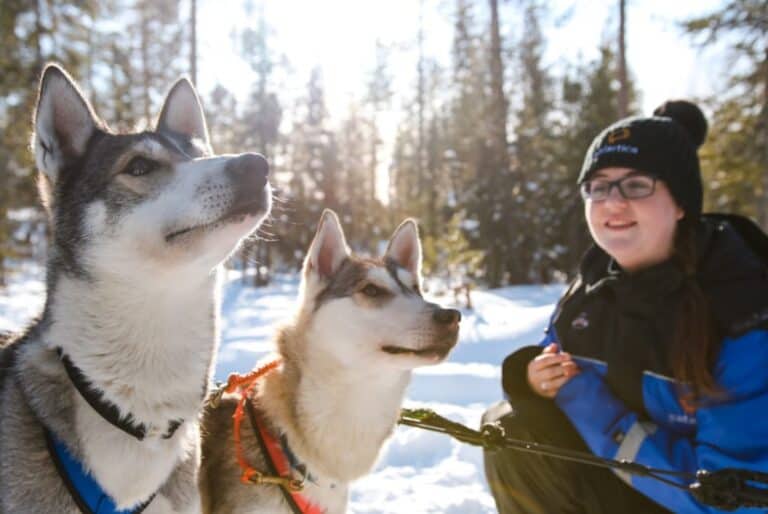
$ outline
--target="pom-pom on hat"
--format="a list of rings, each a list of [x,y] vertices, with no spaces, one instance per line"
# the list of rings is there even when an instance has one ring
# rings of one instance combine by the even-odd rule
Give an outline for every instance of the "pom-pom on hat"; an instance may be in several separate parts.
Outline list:
[[[597,170],[610,167],[626,167],[649,173],[655,176],[666,184],[676,202],[685,212],[685,218],[697,219],[702,212],[703,192],[699,161],[697,151],[705,139],[708,126],[706,119],[698,106],[686,100],[670,100],[655,109],[652,117],[631,117],[620,120],[607,128],[596,137],[587,152],[578,180],[579,184],[588,179]]]

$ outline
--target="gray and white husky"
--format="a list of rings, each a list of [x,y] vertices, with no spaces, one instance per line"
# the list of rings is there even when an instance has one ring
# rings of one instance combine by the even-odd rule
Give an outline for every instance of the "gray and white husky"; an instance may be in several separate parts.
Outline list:
[[[279,331],[276,348],[282,364],[258,381],[251,405],[267,430],[280,440],[294,479],[306,478],[302,499],[315,508],[309,512],[341,513],[346,510],[349,482],[369,472],[383,445],[394,429],[412,368],[442,362],[457,341],[460,313],[428,302],[421,295],[421,247],[416,224],[411,220],[404,221],[393,235],[382,259],[362,259],[351,254],[335,213],[325,211],[303,267],[297,312],[293,321]],[[221,401],[206,408],[203,420],[203,453],[200,479],[204,513],[294,513],[281,486],[244,484],[240,482],[241,471],[235,455],[232,421],[237,399],[226,394]],[[256,433],[246,417],[240,433],[245,459],[254,469],[271,474]]]
[[[5,342],[0,354],[0,514],[83,513],[53,462],[54,447],[63,449],[87,472],[119,510],[145,506],[144,513],[192,513],[201,511],[196,479],[199,467],[199,419],[217,348],[218,266],[259,224],[270,210],[271,197],[266,160],[257,153],[212,157],[204,116],[192,83],[181,78],[169,92],[153,132],[113,134],[95,114],[70,77],[58,66],[49,65],[42,76],[34,125],[34,147],[42,199],[51,219],[52,239],[47,270],[47,297],[42,315],[24,334]]]

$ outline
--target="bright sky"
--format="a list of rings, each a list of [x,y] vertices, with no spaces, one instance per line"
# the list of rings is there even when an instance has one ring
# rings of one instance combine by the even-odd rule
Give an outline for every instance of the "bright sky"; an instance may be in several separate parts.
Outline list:
[[[293,76],[285,80],[283,93],[302,94],[311,68],[319,63],[323,68],[325,85],[331,112],[344,112],[350,97],[359,96],[365,75],[373,67],[376,39],[399,45],[390,58],[398,92],[404,92],[413,87],[416,64],[415,41],[418,26],[419,0],[263,0],[265,14],[274,32],[271,42],[274,48],[285,55],[294,69]],[[712,51],[698,52],[676,26],[676,22],[689,16],[708,12],[722,2],[715,0],[629,0],[627,44],[629,64],[643,97],[645,111],[649,111],[666,98],[709,93],[720,81],[723,74],[722,57]],[[233,28],[256,23],[256,15],[250,20],[242,13],[240,0],[198,0],[200,12],[199,19],[200,57],[199,72],[201,89],[206,93],[218,81],[243,96],[249,84],[250,71],[232,51],[231,34]],[[610,21],[611,40],[617,17],[617,0],[556,0],[543,27],[548,39],[547,60],[557,68],[564,60],[575,62],[580,55],[586,60],[592,59]],[[452,29],[449,17],[454,5],[452,0],[424,0],[425,36],[426,55],[436,56],[447,63],[452,37]],[[507,25],[502,29],[505,39],[518,36],[511,31],[519,29]],[[500,2],[502,11],[512,12],[516,9],[513,2]]]
[[[420,0],[262,0],[265,15],[273,31],[270,43],[276,52],[285,56],[292,68],[291,72],[281,77],[279,87],[284,100],[305,94],[310,71],[317,64],[322,66],[327,105],[332,117],[339,119],[347,113],[350,100],[361,97],[367,75],[375,64],[376,39],[394,46],[389,63],[394,79],[394,93],[413,98],[417,61],[416,42]],[[677,26],[679,20],[713,11],[723,0],[628,0],[627,52],[629,65],[646,115],[667,98],[704,96],[720,89],[725,71],[725,57],[717,50],[698,51]],[[553,0],[548,14],[541,22],[547,41],[546,62],[555,74],[561,74],[566,63],[587,62],[597,57],[600,40],[614,41],[618,23],[618,0]],[[253,78],[250,68],[235,54],[232,44],[233,29],[257,24],[255,12],[250,18],[243,13],[241,0],[199,0],[199,85],[204,97],[219,82],[244,99]],[[424,0],[425,54],[449,66],[452,31],[451,17],[455,0]],[[503,38],[507,41],[519,38],[521,29],[515,22],[518,2],[500,1]],[[392,113],[382,113],[379,120],[385,139],[393,139],[401,100],[395,99]],[[487,0],[477,0],[481,18],[484,22]]]
[[[350,97],[360,97],[367,74],[375,65],[375,46],[377,38],[386,44],[393,44],[400,47],[392,53],[390,66],[397,72],[395,79],[400,91],[411,86],[416,67],[415,40],[418,28],[419,4],[418,0],[323,0],[264,0],[264,14],[274,32],[271,41],[272,48],[286,57],[293,69],[293,75],[288,77],[281,92],[291,95],[305,95],[310,70],[317,65],[322,65],[326,94],[332,115],[346,111]],[[199,30],[200,48],[199,80],[202,91],[206,91],[218,82],[244,95],[250,81],[237,78],[250,76],[250,71],[232,51],[230,32],[233,26],[244,26],[245,17],[240,8],[241,0],[198,0],[201,9]],[[451,27],[441,2],[425,2],[425,10],[426,54],[444,54],[451,46]],[[252,23],[254,27],[258,16],[254,14]]]
[[[694,97],[710,94],[719,88],[725,71],[723,55],[713,50],[702,51],[693,47],[690,37],[683,35],[678,25],[679,21],[695,16],[710,13],[723,3],[719,0],[628,0],[627,15],[627,60],[638,88],[642,95],[644,113],[648,114],[666,99],[676,97]],[[574,5],[573,17],[549,38],[550,58],[560,52],[572,58],[582,52],[585,57],[591,58],[595,56],[598,43],[605,32],[606,22],[611,19],[611,40],[615,40],[614,34],[618,25],[618,0],[604,0],[578,1],[558,0],[559,5]]]

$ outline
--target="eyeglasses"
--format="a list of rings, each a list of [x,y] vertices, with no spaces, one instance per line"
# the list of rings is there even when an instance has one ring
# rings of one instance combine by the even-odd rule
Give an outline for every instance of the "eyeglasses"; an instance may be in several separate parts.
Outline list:
[[[640,174],[632,174],[617,180],[611,181],[601,178],[597,178],[585,181],[581,184],[580,191],[582,198],[586,200],[588,199],[594,202],[604,201],[609,197],[612,189],[616,187],[621,195],[625,199],[638,199],[647,197],[653,195],[657,178],[650,175]]]

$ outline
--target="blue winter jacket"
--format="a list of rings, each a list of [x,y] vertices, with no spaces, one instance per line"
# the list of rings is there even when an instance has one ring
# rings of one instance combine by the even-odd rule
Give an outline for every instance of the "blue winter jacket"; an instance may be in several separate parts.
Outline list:
[[[642,383],[642,395],[651,421],[644,421],[615,395],[605,382],[606,364],[600,361],[575,357],[582,371],[559,390],[555,400],[596,455],[612,459],[633,461],[656,468],[694,472],[701,469],[714,470],[730,467],[768,472],[768,344],[768,330],[754,330],[738,338],[724,340],[714,375],[719,385],[728,392],[728,399],[691,411],[680,406],[674,381],[668,377],[645,371]],[[722,511],[701,505],[687,492],[646,477],[634,476],[619,472],[620,477],[635,488],[668,509],[680,513],[709,513]],[[741,509],[735,512],[764,512],[766,509]],[[557,337],[552,330],[544,345]]]
[[[532,394],[525,381],[525,365],[545,346],[554,342],[573,355],[581,370],[559,390],[555,400],[592,451],[600,457],[633,461],[656,468],[689,472],[735,468],[768,472],[768,278],[764,265],[728,226],[710,224],[702,245],[704,274],[698,278],[712,303],[716,327],[723,335],[712,373],[723,394],[694,404],[681,400],[682,387],[672,379],[667,350],[674,324],[680,279],[665,265],[634,280],[609,271],[610,259],[602,253],[587,262],[598,267],[597,275],[582,267],[583,291],[577,291],[571,306],[567,301],[558,306],[545,337],[537,347],[526,347],[509,356],[504,365],[504,388],[513,404],[517,394]],[[666,508],[677,513],[709,513],[722,511],[703,505],[687,492],[650,478],[616,472],[625,482]],[[743,508],[734,512],[754,513],[768,510]]]

